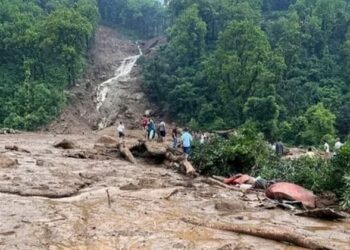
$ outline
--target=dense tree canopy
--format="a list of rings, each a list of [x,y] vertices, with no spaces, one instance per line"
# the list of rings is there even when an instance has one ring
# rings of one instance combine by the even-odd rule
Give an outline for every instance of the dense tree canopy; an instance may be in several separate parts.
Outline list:
[[[323,137],[334,137],[337,133],[342,136],[347,136],[350,131],[349,115],[350,55],[350,22],[349,1],[345,0],[225,0],[181,0],[169,2],[170,27],[167,34],[170,42],[160,50],[152,60],[144,64],[143,72],[146,90],[152,98],[178,119],[193,126],[197,129],[220,129],[239,126],[247,122],[252,122],[271,140],[281,136],[288,142],[309,144],[320,143]]]
[[[161,2],[157,0],[98,0],[98,5],[101,15],[102,20],[107,24],[115,26],[126,29],[129,31],[134,31],[139,36],[143,38],[149,38],[158,35],[162,33],[166,23],[166,16],[165,9]]]
[[[93,36],[94,30],[99,19],[99,15],[96,2],[92,0],[43,0],[39,1],[33,0],[24,1],[20,0],[5,0],[0,2],[0,72],[1,76],[0,85],[0,124],[23,129],[32,129],[46,122],[51,118],[57,115],[65,99],[63,92],[66,87],[73,85],[77,77],[83,68],[84,60],[84,55],[88,47],[89,40]]]

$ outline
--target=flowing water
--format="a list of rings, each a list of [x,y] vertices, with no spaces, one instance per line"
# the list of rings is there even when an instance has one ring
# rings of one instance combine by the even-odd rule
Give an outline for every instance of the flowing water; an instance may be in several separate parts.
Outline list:
[[[117,68],[113,77],[102,83],[97,87],[97,99],[96,97],[97,102],[96,107],[97,111],[101,114],[101,121],[99,124],[99,129],[102,129],[108,126],[107,122],[108,118],[106,113],[101,112],[102,107],[106,102],[108,98],[116,98],[109,94],[113,91],[118,90],[118,86],[119,86],[121,82],[127,82],[131,80],[131,73],[137,61],[142,55],[142,51],[139,45],[138,46],[139,54],[137,55],[127,57],[123,59],[121,65]],[[113,100],[110,101],[113,102]]]

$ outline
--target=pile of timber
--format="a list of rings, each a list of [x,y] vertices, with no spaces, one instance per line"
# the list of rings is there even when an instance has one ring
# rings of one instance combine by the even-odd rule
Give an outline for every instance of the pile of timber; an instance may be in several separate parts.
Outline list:
[[[167,148],[166,144],[141,140],[137,143],[133,145],[129,145],[125,142],[121,142],[113,141],[105,136],[97,141],[95,145],[95,149],[103,150],[108,151],[113,150],[113,152],[117,151],[120,155],[122,157],[128,161],[133,164],[137,163],[135,156],[151,159],[161,160],[161,163],[166,162],[171,165],[177,165],[181,167],[180,170],[182,170],[185,174],[193,177],[197,176],[196,171],[192,165],[188,160],[183,157],[183,153],[179,150],[170,148]]]

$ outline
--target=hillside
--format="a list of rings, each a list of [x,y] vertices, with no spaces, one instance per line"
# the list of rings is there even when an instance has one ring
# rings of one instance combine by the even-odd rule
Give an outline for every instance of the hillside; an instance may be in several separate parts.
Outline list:
[[[59,133],[79,133],[91,131],[93,129],[101,129],[113,124],[118,120],[125,122],[128,127],[134,127],[139,125],[139,122],[145,110],[150,109],[150,105],[141,88],[140,83],[138,69],[136,61],[140,52],[136,43],[129,40],[116,31],[104,26],[99,26],[96,32],[92,48],[89,53],[89,61],[87,69],[82,78],[74,88],[70,89],[69,96],[69,104],[55,121],[49,125],[47,129],[52,132]]]

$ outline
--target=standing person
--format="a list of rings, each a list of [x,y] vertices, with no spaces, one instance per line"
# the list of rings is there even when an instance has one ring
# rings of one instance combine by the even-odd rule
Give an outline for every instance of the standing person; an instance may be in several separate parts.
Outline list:
[[[325,139],[324,141],[324,146],[325,154],[326,158],[330,158],[330,147],[327,141]]]
[[[334,148],[337,153],[343,145],[343,142],[342,144],[339,138],[337,138],[336,141]]]
[[[146,130],[148,122],[148,118],[145,114],[142,119],[142,127],[144,131]]]
[[[120,139],[123,140],[124,140],[125,134],[125,127],[123,123],[124,122],[120,122],[119,126],[117,128],[118,134]]]
[[[307,157],[311,158],[315,158],[315,153],[313,152],[311,146],[310,148],[309,146],[308,151],[306,154]]]
[[[175,125],[172,131],[173,147],[175,149],[177,148],[178,136],[178,132],[177,125]]]
[[[162,120],[159,125],[159,129],[160,139],[161,142],[164,142],[164,139],[166,135],[166,125],[164,121]]]
[[[149,123],[148,124],[148,136],[149,140],[150,140],[154,139],[156,131],[156,126],[153,120],[154,119],[150,119]]]
[[[204,144],[206,140],[205,134],[203,133],[201,133],[200,140],[200,144]]]
[[[284,152],[284,146],[281,140],[282,139],[279,139],[275,146],[275,151],[278,156],[282,156]]]
[[[327,141],[324,141],[324,149],[326,153],[330,153],[330,147]]]
[[[184,158],[187,160],[190,153],[191,145],[192,140],[193,140],[192,136],[189,132],[188,128],[186,128],[185,127],[184,132],[181,137],[182,141],[183,150],[184,154]]]

